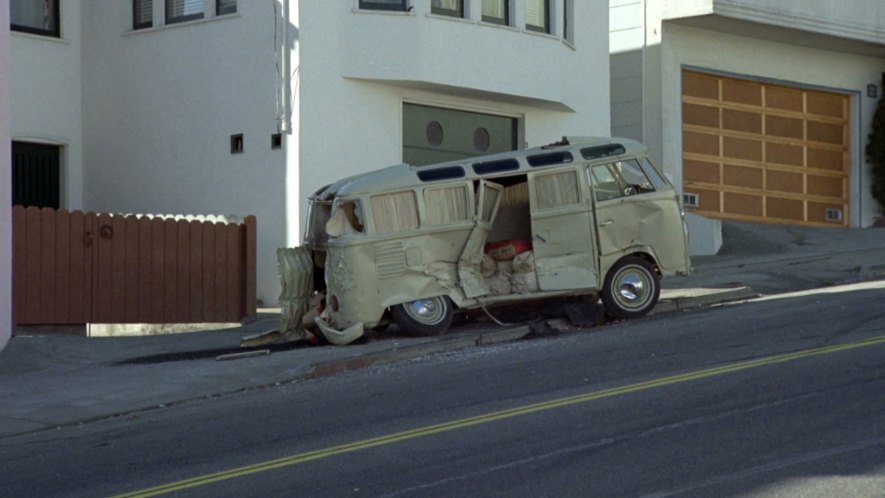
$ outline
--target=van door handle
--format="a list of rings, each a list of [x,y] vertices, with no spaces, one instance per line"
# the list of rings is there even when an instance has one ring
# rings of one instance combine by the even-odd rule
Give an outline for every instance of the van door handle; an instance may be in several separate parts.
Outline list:
[[[598,224],[602,227],[607,226],[613,224],[613,220],[607,220]]]

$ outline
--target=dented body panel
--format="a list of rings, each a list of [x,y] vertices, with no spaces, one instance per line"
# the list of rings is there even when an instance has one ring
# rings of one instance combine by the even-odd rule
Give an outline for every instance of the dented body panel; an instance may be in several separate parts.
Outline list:
[[[640,256],[660,274],[688,273],[687,234],[676,191],[648,161],[645,148],[634,141],[606,138],[568,139],[551,146],[420,167],[400,165],[338,181],[314,193],[298,265],[280,263],[283,281],[311,282],[311,291],[325,293],[325,306],[316,321],[320,332],[337,345],[357,339],[364,330],[384,324],[390,308],[444,295],[460,309],[553,296],[599,293],[610,269],[626,256]],[[507,244],[510,240],[517,251],[530,251],[523,256],[496,254],[493,259],[486,243]],[[292,303],[284,306],[284,313],[305,313],[303,305]],[[284,273],[295,270],[307,274],[298,280]],[[287,327],[301,322],[293,317],[283,317]],[[302,283],[297,294],[301,298],[306,291]],[[305,270],[305,261],[312,261],[313,267]]]

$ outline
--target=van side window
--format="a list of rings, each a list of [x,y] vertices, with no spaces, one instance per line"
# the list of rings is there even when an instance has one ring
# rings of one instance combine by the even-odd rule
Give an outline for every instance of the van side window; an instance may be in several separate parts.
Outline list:
[[[539,175],[535,177],[535,204],[538,209],[547,209],[578,204],[581,200],[580,189],[577,171],[572,170],[551,174]]]
[[[637,159],[631,159],[629,160],[619,161],[615,164],[623,179],[625,184],[624,186],[626,195],[632,195],[641,193],[652,192],[656,190],[648,178],[642,170]]]
[[[641,165],[642,169],[654,186],[656,190],[667,187],[668,183],[653,164],[646,158],[641,159]]]
[[[619,197],[651,192],[655,192],[656,188],[642,170],[639,162],[635,159],[628,160],[619,161],[605,165],[596,165],[591,168],[593,179],[593,186],[598,202]]]
[[[419,227],[416,195],[412,190],[373,196],[370,199],[372,211],[374,233],[381,234],[415,229]]]
[[[437,188],[429,188],[424,190],[424,200],[426,211],[424,214],[424,221],[427,226],[435,226],[451,224],[469,220],[469,212],[468,208],[469,204],[467,187],[463,185],[455,187]]]
[[[597,201],[603,201],[619,197],[623,195],[621,184],[614,175],[610,165],[605,164],[591,166],[591,172],[593,179],[593,188]]]

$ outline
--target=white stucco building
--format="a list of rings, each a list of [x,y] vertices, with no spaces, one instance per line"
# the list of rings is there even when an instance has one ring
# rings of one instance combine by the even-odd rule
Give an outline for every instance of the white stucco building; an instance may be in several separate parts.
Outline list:
[[[717,219],[725,219],[832,226],[867,227],[879,211],[869,192],[869,174],[863,152],[885,71],[885,4],[872,0],[827,1],[823,0],[610,0],[610,38],[612,57],[612,133],[641,140],[658,154],[657,160],[683,191],[687,211],[705,216],[691,218],[694,253],[712,253],[719,247]]]
[[[257,215],[258,222],[258,298],[268,305],[275,304],[279,290],[275,248],[299,243],[308,194],[338,178],[407,160],[421,162],[545,144],[565,135],[608,135],[610,131],[609,91],[608,4],[602,0],[254,0],[139,0],[104,2],[37,0],[12,0],[12,140],[22,153],[49,157],[57,167],[59,207],[114,212]],[[26,30],[15,27],[17,15]]]
[[[12,330],[12,283],[11,272],[12,251],[11,216],[11,175],[0,175],[0,350],[2,350],[10,338]],[[11,168],[11,124],[10,91],[11,81],[9,68],[11,56],[10,51],[9,10],[7,0],[0,0],[0,169],[8,172]]]

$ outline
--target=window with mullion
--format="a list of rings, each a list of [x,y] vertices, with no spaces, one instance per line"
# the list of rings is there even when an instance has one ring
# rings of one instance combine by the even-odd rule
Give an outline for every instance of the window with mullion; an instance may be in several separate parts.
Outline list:
[[[506,25],[510,25],[510,19],[509,6],[510,0],[482,0],[482,21],[495,24]]]
[[[59,0],[10,0],[9,4],[10,14],[10,30],[60,38]]]
[[[169,24],[204,18],[204,0],[165,0],[165,8],[166,6],[165,18],[166,24]]]
[[[526,0],[525,5],[525,17],[526,29],[533,31],[544,33],[550,33],[549,0]]]
[[[378,10],[401,11],[407,11],[407,4],[408,0],[359,0],[359,8],[366,10]]]
[[[133,0],[133,29],[137,30],[138,29],[150,28],[153,24],[153,0]]]
[[[463,0],[431,0],[431,13],[434,14],[461,18],[464,17]]]

